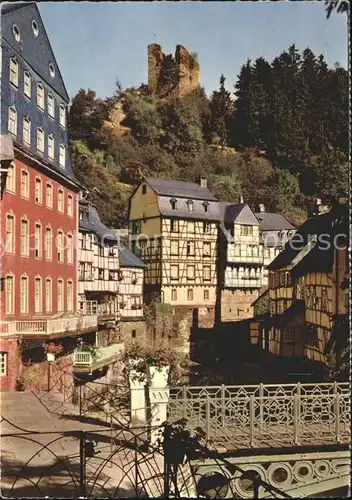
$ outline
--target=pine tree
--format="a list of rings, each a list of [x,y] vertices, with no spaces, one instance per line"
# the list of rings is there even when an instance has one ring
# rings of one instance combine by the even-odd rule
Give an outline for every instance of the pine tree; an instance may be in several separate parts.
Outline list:
[[[219,90],[213,92],[210,105],[211,113],[211,133],[216,135],[219,141],[220,147],[225,147],[229,141],[229,132],[230,118],[233,111],[233,104],[230,93],[225,87],[225,83],[226,79],[222,73],[220,79],[220,86]]]

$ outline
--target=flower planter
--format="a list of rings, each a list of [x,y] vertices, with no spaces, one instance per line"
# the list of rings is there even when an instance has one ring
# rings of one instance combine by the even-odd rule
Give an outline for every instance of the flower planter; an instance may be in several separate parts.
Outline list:
[[[50,352],[47,352],[46,354],[47,358],[47,362],[48,361],[50,362],[55,361],[55,354]]]
[[[147,378],[146,374],[136,369],[130,368],[129,375],[129,382],[131,393],[131,420],[130,425],[132,428],[135,427],[146,426],[146,400],[145,387],[147,382]],[[130,360],[130,365],[137,366],[140,360]]]

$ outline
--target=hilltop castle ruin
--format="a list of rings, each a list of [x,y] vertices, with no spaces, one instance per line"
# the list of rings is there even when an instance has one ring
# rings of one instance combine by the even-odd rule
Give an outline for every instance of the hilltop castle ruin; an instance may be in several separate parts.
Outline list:
[[[187,94],[199,88],[199,65],[194,55],[190,54],[182,45],[176,45],[175,57],[171,54],[165,55],[162,51],[162,47],[158,44],[152,44],[148,46],[148,90],[152,93],[158,94],[161,97],[165,97],[168,95],[174,95],[178,97],[182,97]]]

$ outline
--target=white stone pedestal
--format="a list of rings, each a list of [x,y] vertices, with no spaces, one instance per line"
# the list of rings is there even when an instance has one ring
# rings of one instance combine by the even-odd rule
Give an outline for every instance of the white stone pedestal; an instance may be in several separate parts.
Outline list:
[[[140,427],[145,426],[147,421],[146,414],[146,401],[145,388],[147,380],[146,376],[135,370],[131,369],[129,375],[129,382],[131,394],[131,422],[130,424],[131,428],[136,427]]]
[[[159,439],[161,439],[161,432],[159,426],[167,420],[167,406],[169,399],[168,377],[170,368],[168,367],[154,367],[152,366],[149,368],[150,372],[150,378],[149,397],[151,412],[150,418],[151,432],[150,441],[151,445],[156,445]]]
[[[53,353],[48,352],[46,353],[47,359],[50,363],[51,362],[55,361],[55,354]]]

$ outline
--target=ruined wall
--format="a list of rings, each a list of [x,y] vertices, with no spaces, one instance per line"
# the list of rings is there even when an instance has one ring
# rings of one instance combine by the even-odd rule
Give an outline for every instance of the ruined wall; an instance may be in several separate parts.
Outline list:
[[[199,65],[192,55],[188,52],[186,48],[177,44],[174,61],[171,55],[165,55],[162,51],[160,44],[152,44],[148,46],[148,90],[153,93],[158,93],[161,97],[166,97],[170,95],[181,97],[199,88]]]
[[[237,321],[253,317],[254,313],[252,305],[253,301],[260,295],[258,290],[250,291],[252,290],[223,290],[221,293],[221,321],[225,322],[232,321]]]

